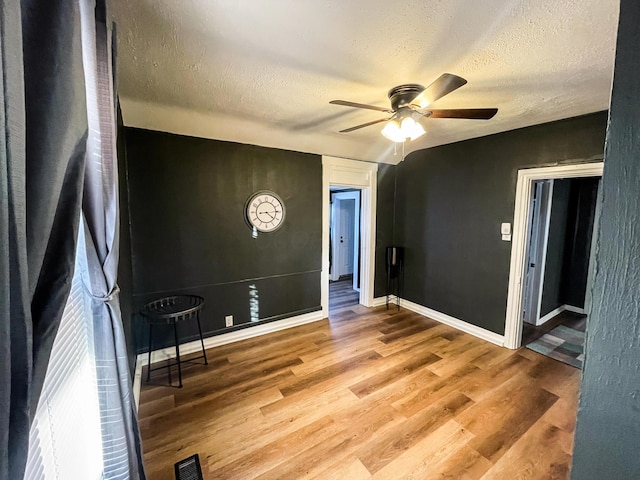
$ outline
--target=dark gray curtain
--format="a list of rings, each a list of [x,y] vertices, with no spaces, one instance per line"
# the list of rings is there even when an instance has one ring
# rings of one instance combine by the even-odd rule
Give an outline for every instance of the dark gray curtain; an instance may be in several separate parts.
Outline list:
[[[80,229],[79,248],[85,249],[87,262],[86,271],[82,271],[82,282],[91,299],[96,371],[100,411],[105,479],[145,479],[140,441],[119,301],[119,289],[116,283],[119,257],[119,220],[118,177],[116,147],[116,109],[112,54],[112,32],[105,23],[104,2],[98,1],[98,9],[88,0],[82,6],[84,45],[90,45],[84,60],[89,118],[89,129],[83,205],[83,222]]]
[[[73,270],[82,193],[87,125],[80,28],[80,14],[77,2],[57,0],[39,1],[1,0],[0,21],[0,59],[2,96],[0,118],[5,133],[0,140],[0,186],[2,197],[0,208],[0,479],[21,480],[27,456],[30,417],[35,412],[53,342],[70,288]]]

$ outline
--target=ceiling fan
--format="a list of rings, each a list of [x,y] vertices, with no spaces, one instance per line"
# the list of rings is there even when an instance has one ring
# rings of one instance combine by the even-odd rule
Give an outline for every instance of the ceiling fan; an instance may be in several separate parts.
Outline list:
[[[391,117],[376,120],[345,129],[339,133],[346,133],[383,122],[388,122],[381,132],[385,137],[398,143],[416,139],[426,132],[419,121],[422,117],[433,118],[473,119],[488,120],[497,114],[498,108],[450,109],[434,109],[428,108],[432,103],[466,84],[467,80],[459,76],[448,73],[444,73],[427,87],[417,84],[405,84],[394,87],[387,92],[391,103],[391,108],[387,108],[341,100],[331,100],[331,104],[374,110],[392,114]]]

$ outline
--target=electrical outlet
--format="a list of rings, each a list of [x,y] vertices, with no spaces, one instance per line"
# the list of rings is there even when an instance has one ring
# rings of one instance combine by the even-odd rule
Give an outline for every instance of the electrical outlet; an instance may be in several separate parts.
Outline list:
[[[233,315],[228,315],[226,316],[225,317],[225,321],[226,327],[232,327],[233,325]]]

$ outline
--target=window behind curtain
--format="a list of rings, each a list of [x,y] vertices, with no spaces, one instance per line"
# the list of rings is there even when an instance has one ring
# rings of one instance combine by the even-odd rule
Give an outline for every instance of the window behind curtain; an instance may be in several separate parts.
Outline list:
[[[78,247],[72,287],[54,343],[44,385],[30,433],[30,443],[25,480],[51,479],[62,480],[96,480],[102,478],[103,467],[98,398],[92,342],[92,319],[88,299],[81,282],[81,269],[85,268],[84,249]]]

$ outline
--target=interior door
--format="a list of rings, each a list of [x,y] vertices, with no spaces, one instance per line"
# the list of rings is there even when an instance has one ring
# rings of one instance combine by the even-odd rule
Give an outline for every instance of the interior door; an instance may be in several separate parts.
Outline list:
[[[354,251],[353,250],[353,235],[355,216],[355,200],[351,199],[342,199],[338,201],[337,209],[339,209],[337,230],[336,234],[338,246],[337,259],[337,272],[338,276],[353,274]]]
[[[523,311],[523,320],[528,323],[536,325],[539,320],[546,252],[547,245],[553,180],[535,181],[530,211],[530,231],[526,269]]]

